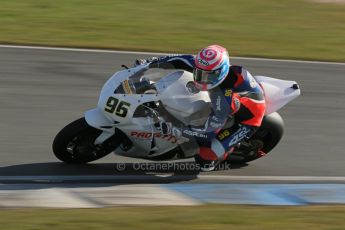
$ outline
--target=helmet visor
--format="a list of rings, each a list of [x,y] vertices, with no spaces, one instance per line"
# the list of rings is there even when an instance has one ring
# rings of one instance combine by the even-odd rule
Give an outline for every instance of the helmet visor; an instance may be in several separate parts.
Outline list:
[[[193,72],[193,75],[194,79],[197,83],[206,84],[214,84],[218,82],[220,77],[221,71],[220,69],[211,71],[202,70],[202,69],[195,68]]]

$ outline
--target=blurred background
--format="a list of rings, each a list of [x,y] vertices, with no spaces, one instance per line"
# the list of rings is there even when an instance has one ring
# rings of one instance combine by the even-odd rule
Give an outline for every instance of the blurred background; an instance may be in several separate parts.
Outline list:
[[[0,43],[103,48],[108,48],[125,50],[158,51],[180,53],[192,53],[210,44],[217,43],[229,48],[231,56],[245,56],[306,59],[313,60],[345,61],[345,5],[343,0],[222,0],[205,1],[193,0],[176,0],[172,1],[164,0],[96,0],[63,0],[59,1],[47,0],[0,0]]]

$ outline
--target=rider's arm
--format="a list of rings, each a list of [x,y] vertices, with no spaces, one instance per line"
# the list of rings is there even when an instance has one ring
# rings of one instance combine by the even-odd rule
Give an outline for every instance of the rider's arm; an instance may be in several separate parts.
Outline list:
[[[211,101],[210,106],[212,110],[207,119],[207,120],[202,127],[190,127],[192,126],[182,128],[182,136],[189,138],[194,137],[201,141],[205,141],[213,139],[221,129],[233,119],[232,114],[232,109],[224,96],[224,92],[220,89],[217,89],[209,92],[210,100]]]
[[[168,56],[159,58],[154,60],[149,64],[149,68],[154,68],[173,69],[182,69],[191,72],[193,72],[194,62],[194,56],[192,55],[175,55],[171,56]]]
[[[215,137],[224,136],[218,131],[226,129],[228,130],[225,143],[229,148],[245,139],[244,138],[252,136],[261,124],[265,110],[265,103],[263,91],[259,85],[247,70],[241,68],[242,72],[237,72],[235,79],[238,78],[234,84],[233,92],[230,97],[228,97],[229,104],[223,101],[218,102],[221,106],[221,110],[214,109],[214,114],[209,119],[204,128],[199,130],[191,129],[194,131],[201,134],[198,136],[204,136],[204,140],[209,140]],[[229,118],[234,118],[234,125],[231,127],[224,127],[223,119],[217,119],[223,115],[221,114],[227,114]],[[230,110],[227,110],[222,106],[230,104]],[[217,96],[211,100],[217,102]],[[186,136],[187,132],[186,130],[183,135]],[[195,135],[199,134],[191,133]]]
[[[181,133],[182,136],[190,139],[193,138],[197,140],[198,141],[203,142],[212,140],[217,134],[220,130],[223,123],[221,123],[219,119],[215,115],[211,115],[206,122],[204,126],[201,127],[185,126],[180,127]]]
[[[251,74],[243,68],[236,70],[235,68],[236,81],[234,85],[232,97],[233,98],[231,106],[233,111],[234,121],[235,125],[229,129],[230,136],[226,138],[226,143],[222,143],[230,147],[231,147],[240,142],[245,138],[251,137],[261,125],[262,121],[265,111],[265,103],[264,94],[262,89]]]
[[[193,137],[202,142],[211,140],[216,137],[220,130],[223,129],[229,125],[232,125],[233,121],[233,108],[226,102],[226,98],[222,96],[221,90],[215,93],[210,93],[212,111],[205,123],[205,124],[200,127],[196,127],[190,126],[186,127],[182,127],[182,136],[189,138]]]
[[[240,105],[238,110],[235,116],[235,122],[245,125],[256,127],[260,127],[265,113],[266,104],[265,102],[264,93],[260,85],[256,81],[252,75],[246,70],[242,69],[241,75],[238,77],[242,77],[237,81],[239,82],[234,89],[234,92],[239,95],[239,99]]]

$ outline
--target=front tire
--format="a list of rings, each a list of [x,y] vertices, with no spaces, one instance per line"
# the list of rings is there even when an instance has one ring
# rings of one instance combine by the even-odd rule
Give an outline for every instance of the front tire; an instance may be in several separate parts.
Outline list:
[[[69,124],[60,131],[56,136],[53,142],[52,148],[55,156],[60,160],[66,163],[73,164],[83,164],[100,159],[110,153],[116,147],[105,149],[94,145],[96,138],[103,132],[88,125],[84,118],[79,118],[81,119],[76,120]]]

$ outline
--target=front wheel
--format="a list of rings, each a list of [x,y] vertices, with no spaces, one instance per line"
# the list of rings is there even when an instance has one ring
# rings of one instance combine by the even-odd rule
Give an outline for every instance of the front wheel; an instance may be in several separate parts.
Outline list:
[[[106,148],[94,144],[96,138],[103,132],[88,125],[84,118],[79,118],[81,119],[76,120],[69,124],[60,131],[56,136],[53,142],[52,148],[55,156],[60,160],[66,163],[75,164],[84,164],[89,162],[94,161],[103,157],[110,153],[117,146],[113,146]]]

